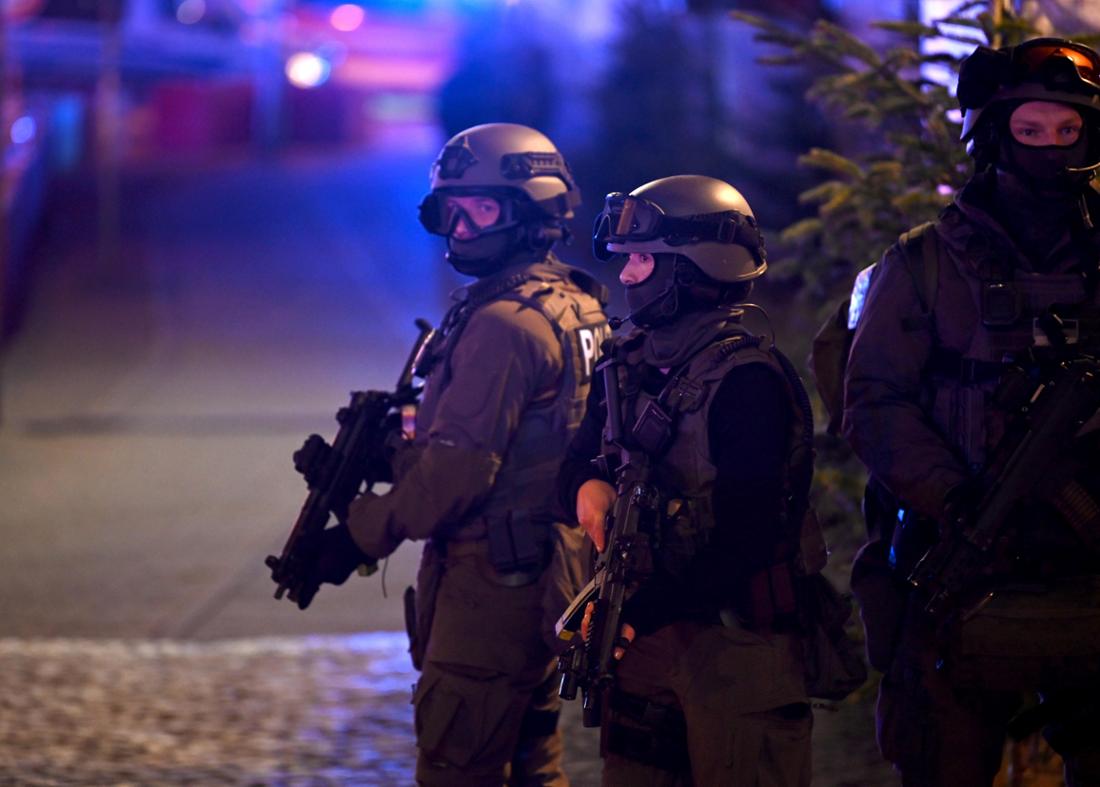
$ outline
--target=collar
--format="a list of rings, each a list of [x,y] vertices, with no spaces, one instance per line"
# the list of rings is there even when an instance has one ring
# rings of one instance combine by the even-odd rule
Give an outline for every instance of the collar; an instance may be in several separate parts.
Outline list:
[[[741,311],[730,306],[685,314],[670,324],[643,332],[644,337],[640,348],[643,361],[658,368],[676,368],[687,362],[704,349],[725,336],[745,330],[741,327]]]
[[[980,275],[985,276],[994,267],[1003,276],[1011,277],[1014,270],[1035,272],[1037,267],[1005,227],[1003,219],[998,218],[997,201],[997,176],[993,168],[974,174],[959,192],[954,202],[941,213],[937,228],[944,243],[954,254],[956,258],[962,260]],[[1065,236],[1055,242],[1040,265],[1044,273],[1070,273],[1082,263],[1080,256],[1071,249],[1073,233],[1067,232]],[[1100,196],[1090,188],[1084,193],[1088,208],[1093,216],[1100,216]],[[1100,248],[1100,227],[1081,234],[1091,239],[1093,248]],[[1053,261],[1054,265],[1044,266],[1046,261]]]

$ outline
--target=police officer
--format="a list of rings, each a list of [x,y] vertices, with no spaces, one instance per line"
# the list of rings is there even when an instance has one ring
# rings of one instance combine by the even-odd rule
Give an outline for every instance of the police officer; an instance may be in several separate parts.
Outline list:
[[[993,675],[966,682],[938,628],[924,616],[904,580],[922,554],[974,508],[974,477],[983,470],[1004,430],[1006,414],[992,397],[1012,358],[1023,358],[1034,342],[1033,320],[1053,304],[1096,304],[1100,237],[1096,227],[1100,204],[1089,183],[1100,162],[1100,56],[1090,48],[1066,40],[1045,38],[995,50],[981,47],[963,62],[957,94],[964,113],[962,138],[975,162],[975,174],[935,222],[911,232],[887,252],[877,269],[855,337],[846,373],[844,433],[872,474],[901,503],[902,523],[857,557],[851,585],[861,599],[870,657],[884,673],[877,711],[881,752],[900,770],[905,785],[990,785],[999,767],[1007,727],[1022,698],[1009,684],[993,686]],[[1097,556],[1055,519],[1033,511],[1024,529],[1031,543],[1011,546],[1015,554],[1006,580],[1048,581],[1071,574],[1100,574]],[[1065,759],[1067,784],[1100,784],[1097,706],[1084,701],[1098,686],[1079,685],[1061,734],[1047,737]],[[1002,658],[1017,656],[1000,646]]]
[[[563,237],[580,195],[564,159],[548,138],[527,126],[498,123],[470,127],[447,142],[431,170],[431,190],[419,209],[425,229],[446,238],[449,264],[477,281],[460,291],[419,369],[428,376],[413,439],[394,458],[395,487],[384,496],[363,495],[353,502],[346,524],[326,532],[316,580],[340,584],[364,556],[387,557],[404,539],[427,539],[418,581],[411,649],[415,665],[423,671],[413,697],[418,748],[417,783],[427,785],[559,785],[567,783],[561,769],[552,624],[583,582],[582,533],[559,523],[554,488],[557,465],[581,417],[599,344],[610,333],[602,309],[606,290],[584,273],[561,264],[550,251]]]
[[[624,430],[630,434],[647,405],[659,404],[672,421],[666,447],[654,448],[635,430],[632,440],[651,456],[657,486],[671,499],[654,556],[654,572],[632,590],[623,610],[625,639],[603,729],[606,746],[603,782],[607,785],[809,783],[811,722],[798,637],[791,561],[798,548],[800,498],[794,477],[809,478],[808,454],[800,452],[804,419],[793,389],[802,387],[768,346],[741,325],[741,305],[766,267],[763,241],[745,197],[727,183],[710,177],[686,175],[655,180],[628,194],[609,194],[593,238],[597,257],[623,261],[621,277],[635,330],[608,349],[622,361],[621,388]],[[598,549],[605,549],[605,517],[616,497],[611,481],[591,460],[605,450],[602,433],[607,415],[602,377],[596,377],[581,427],[571,444],[559,477],[559,492]]]

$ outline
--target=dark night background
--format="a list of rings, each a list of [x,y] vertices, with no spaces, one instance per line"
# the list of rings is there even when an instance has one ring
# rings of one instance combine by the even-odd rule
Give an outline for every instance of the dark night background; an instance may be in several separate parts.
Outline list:
[[[864,35],[871,19],[911,19],[925,10],[917,0],[740,2],[712,0],[367,0],[358,4],[275,0],[3,0],[0,35],[0,502],[0,782],[36,784],[106,783],[408,784],[412,751],[408,685],[414,678],[404,653],[399,596],[415,573],[419,545],[404,545],[389,563],[383,597],[378,576],[323,591],[307,614],[274,600],[262,558],[280,548],[306,491],[289,458],[308,433],[334,434],[333,414],[350,390],[391,387],[414,335],[414,317],[439,318],[460,278],[444,264],[442,243],[423,232],[415,218],[430,164],[446,136],[475,123],[510,120],[539,127],[561,147],[585,193],[572,244],[560,255],[613,283],[618,270],[601,269],[589,256],[587,235],[604,196],[669,174],[700,173],[728,179],[746,195],[770,237],[809,212],[796,197],[815,181],[795,160],[807,147],[845,145],[844,133],[802,99],[812,74],[754,63],[764,51],[729,9],[765,14],[796,30],[824,17]],[[875,751],[869,713],[873,687],[817,719],[817,785],[893,784]],[[802,281],[775,244],[776,265],[757,290],[783,345],[800,364],[819,317],[792,308]],[[579,785],[596,778],[592,739],[568,716],[570,773]],[[1053,1],[1049,12],[1086,13]]]

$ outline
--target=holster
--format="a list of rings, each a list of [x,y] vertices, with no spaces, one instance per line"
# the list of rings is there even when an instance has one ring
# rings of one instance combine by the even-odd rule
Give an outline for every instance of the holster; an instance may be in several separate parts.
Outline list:
[[[846,633],[845,625],[852,613],[850,597],[840,594],[828,579],[819,572],[799,580],[799,605],[803,620],[803,641],[806,690],[809,696],[835,701],[840,701],[864,684],[867,677],[867,670],[859,651],[858,643]]]
[[[404,606],[406,630],[409,638],[409,652],[413,666],[418,671],[422,669],[434,615],[436,599],[444,569],[443,556],[438,546],[430,540],[425,544],[418,573],[416,590],[409,586],[404,595]]]
[[[854,558],[850,588],[860,607],[860,614],[865,633],[867,659],[871,666],[882,672],[887,672],[892,662],[900,640],[901,627],[906,607],[906,591],[890,563],[887,542],[874,539],[863,546]]]

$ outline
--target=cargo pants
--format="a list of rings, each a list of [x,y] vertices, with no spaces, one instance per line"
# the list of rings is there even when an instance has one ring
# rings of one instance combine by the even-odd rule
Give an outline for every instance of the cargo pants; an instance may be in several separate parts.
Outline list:
[[[432,787],[568,785],[561,767],[562,741],[557,725],[561,702],[557,695],[556,655],[550,646],[554,622],[579,588],[582,538],[580,530],[557,526],[555,546],[549,566],[536,581],[517,587],[503,585],[489,562],[487,541],[449,542],[446,547],[421,674],[413,698],[418,754],[416,783]]]
[[[672,624],[633,641],[616,670],[617,690],[636,698],[681,711],[686,728],[687,767],[658,767],[610,750],[605,756],[602,782],[607,787],[679,787],[689,785],[757,785],[761,787],[805,787],[810,784],[812,714],[805,694],[801,650],[798,638],[789,634],[760,634],[737,628],[688,622]],[[613,726],[639,730],[637,715],[610,710],[604,731],[607,740],[614,740]]]
[[[959,785],[990,787],[1000,768],[1009,722],[1021,708],[1023,697],[1019,692],[958,688],[938,666],[943,662],[933,627],[911,602],[905,617],[897,654],[881,682],[875,718],[880,751],[902,776],[903,787],[953,787]],[[1064,757],[1066,787],[1100,787],[1100,743],[1095,734],[1095,713],[1080,721],[1089,728],[1078,731],[1062,729],[1059,736],[1051,736],[1051,729],[1044,730],[1053,748]],[[1059,745],[1059,740],[1081,739],[1082,732],[1087,744],[1069,751]]]

